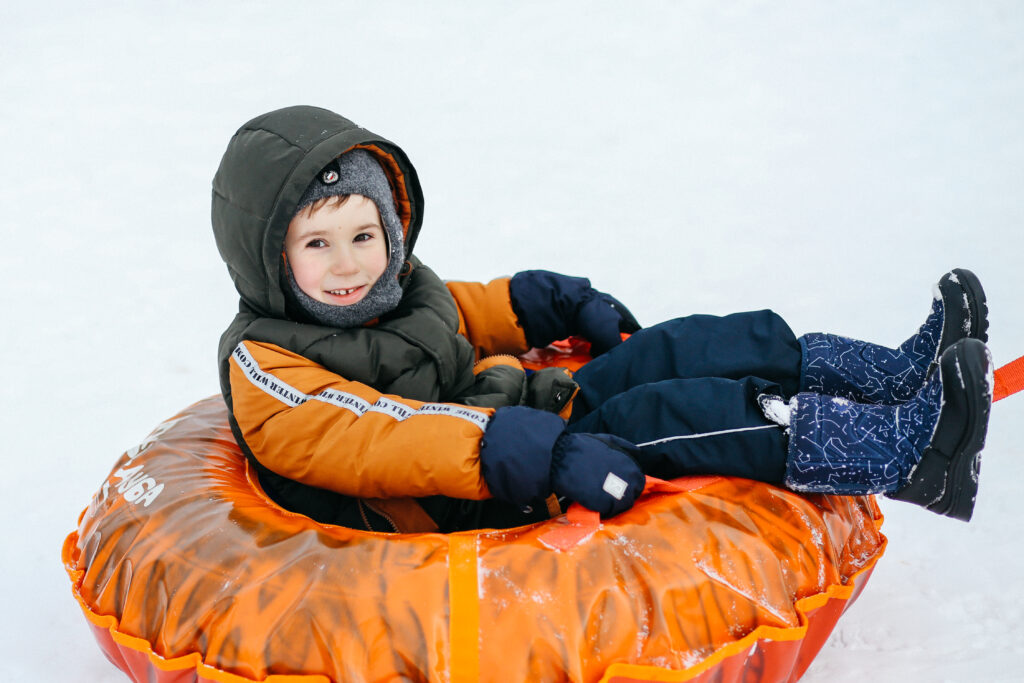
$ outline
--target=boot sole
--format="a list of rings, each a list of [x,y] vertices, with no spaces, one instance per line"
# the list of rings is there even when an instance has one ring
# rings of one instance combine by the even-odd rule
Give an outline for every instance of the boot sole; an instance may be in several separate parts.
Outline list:
[[[988,308],[985,294],[979,279],[971,270],[957,268],[943,276],[937,284],[943,301],[944,319],[942,335],[936,355],[936,363],[947,348],[960,339],[971,338],[988,342]]]
[[[939,364],[943,386],[941,412],[931,441],[905,487],[889,497],[920,505],[936,513],[968,522],[973,513],[977,493],[981,451],[984,447],[991,405],[990,354],[982,341],[974,339],[964,339],[952,345],[941,358]]]

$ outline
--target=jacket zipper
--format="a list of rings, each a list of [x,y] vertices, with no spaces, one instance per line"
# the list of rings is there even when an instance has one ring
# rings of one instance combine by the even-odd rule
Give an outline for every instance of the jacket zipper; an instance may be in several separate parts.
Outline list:
[[[365,510],[365,504],[361,499],[357,501],[360,514],[363,522],[367,530],[371,531],[375,531],[375,530],[370,522]],[[385,513],[375,510],[373,513],[383,518],[391,527],[391,531],[395,533],[399,532],[397,525],[391,517]]]
[[[485,361],[493,359],[508,359],[520,364],[520,360],[516,356],[509,354],[496,354],[494,355],[486,356],[482,358],[474,363],[474,367],[478,366]]]

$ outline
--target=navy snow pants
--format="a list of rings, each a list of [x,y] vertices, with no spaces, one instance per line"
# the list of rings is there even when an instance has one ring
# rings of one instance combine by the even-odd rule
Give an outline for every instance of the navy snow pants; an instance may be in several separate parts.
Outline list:
[[[689,475],[730,475],[781,485],[785,473],[787,442],[783,427],[766,419],[756,399],[763,392],[790,397],[800,390],[801,346],[786,323],[770,310],[723,316],[697,315],[671,320],[638,332],[625,342],[587,364],[573,375],[580,388],[574,403],[569,429],[574,432],[611,433],[640,446],[640,465],[646,474],[667,479]]]

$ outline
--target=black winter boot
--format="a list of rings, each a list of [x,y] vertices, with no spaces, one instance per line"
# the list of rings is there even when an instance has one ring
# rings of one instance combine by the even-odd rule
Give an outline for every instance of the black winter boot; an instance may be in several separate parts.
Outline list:
[[[967,338],[952,346],[941,357],[939,367],[943,384],[942,409],[933,435],[919,462],[911,473],[907,484],[888,496],[893,499],[917,504],[936,513],[969,522],[972,515],[977,495],[981,453],[986,438],[994,381],[991,357],[983,342]]]
[[[921,328],[898,348],[894,349],[831,334],[815,333],[805,335],[799,339],[803,354],[801,370],[801,391],[844,397],[860,403],[896,404],[909,400],[922,386],[927,375],[945,350],[960,339],[969,338],[987,341],[987,307],[984,291],[977,277],[969,270],[955,269],[942,277],[935,287],[931,313]]]

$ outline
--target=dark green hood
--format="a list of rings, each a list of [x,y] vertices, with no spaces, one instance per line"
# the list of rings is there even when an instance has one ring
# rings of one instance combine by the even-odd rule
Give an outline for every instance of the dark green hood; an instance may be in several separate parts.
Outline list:
[[[338,115],[323,109],[300,106],[275,111],[249,121],[231,138],[213,183],[212,221],[217,244],[240,295],[239,312],[221,337],[219,356],[222,390],[231,407],[229,360],[234,350],[243,339],[273,344],[303,356],[346,379],[367,384],[384,393],[393,393],[419,400],[451,400],[460,396],[474,385],[472,345],[458,333],[459,314],[454,300],[441,280],[410,253],[421,223],[422,195],[414,169],[401,149]],[[405,234],[406,271],[400,279],[404,294],[396,307],[366,326],[343,328],[322,325],[291,315],[281,276],[283,241],[300,199],[314,176],[333,159],[356,147],[374,154],[392,185],[398,216]]]
[[[405,154],[397,145],[328,110],[309,106],[293,106],[271,112],[252,119],[238,130],[229,143],[213,181],[212,222],[217,245],[244,304],[257,316],[285,319],[285,297],[280,284],[281,256],[285,236],[299,200],[316,173],[336,157],[356,147],[365,148],[375,155],[389,177],[404,230],[406,259],[410,257],[422,222],[423,196],[415,170]]]

